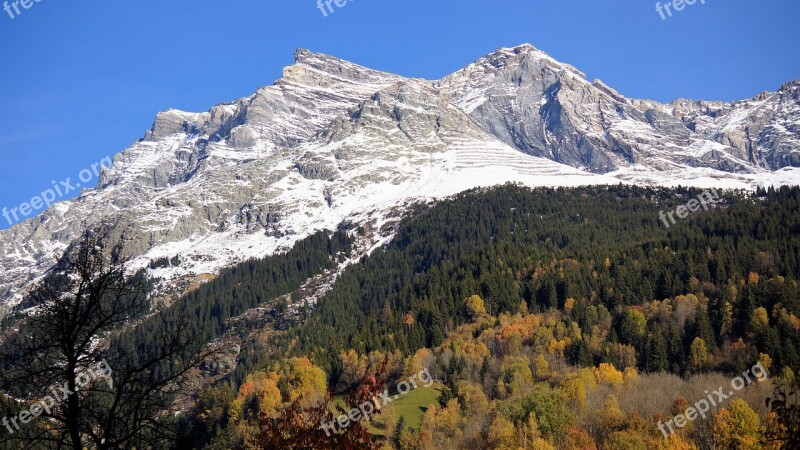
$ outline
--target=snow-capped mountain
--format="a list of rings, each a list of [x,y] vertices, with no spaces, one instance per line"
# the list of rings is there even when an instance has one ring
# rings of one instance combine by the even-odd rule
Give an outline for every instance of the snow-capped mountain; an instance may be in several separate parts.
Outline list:
[[[19,300],[31,282],[43,274],[84,229],[110,223],[113,239],[122,243],[137,268],[147,267],[152,260],[179,255],[179,263],[149,270],[165,286],[207,275],[243,260],[282,251],[317,230],[337,228],[342,222],[367,224],[374,230],[402,215],[406,205],[422,199],[441,198],[475,187],[517,182],[535,186],[635,183],[748,189],[765,184],[800,184],[800,82],[788,83],[777,92],[734,103],[679,100],[669,104],[626,98],[599,81],[590,82],[576,68],[559,62],[530,45],[500,50],[439,81],[411,79],[369,69],[325,55],[298,49],[295,63],[285,69],[281,79],[250,96],[197,114],[173,110],[160,113],[144,138],[114,157],[114,167],[102,174],[98,187],[73,200],[57,204],[38,217],[0,233],[0,301]],[[374,233],[372,245],[388,238],[385,234]]]
[[[764,93],[754,99],[735,103],[677,101],[667,106],[653,101],[628,99],[600,81],[589,82],[583,73],[569,65],[561,63],[528,44],[512,49],[503,49],[438,82],[438,86],[452,94],[454,103],[485,131],[522,152],[551,159],[575,167],[594,172],[605,173],[634,165],[643,165],[653,169],[666,170],[687,167],[706,167],[734,173],[755,173],[760,162],[766,158],[772,168],[798,166],[800,126],[800,82],[788,83],[776,93]]]

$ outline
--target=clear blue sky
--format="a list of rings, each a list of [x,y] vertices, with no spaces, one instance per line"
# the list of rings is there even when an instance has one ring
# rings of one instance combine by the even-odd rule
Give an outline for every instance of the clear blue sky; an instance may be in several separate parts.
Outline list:
[[[796,0],[711,0],[699,1],[665,21],[656,13],[654,0],[354,0],[325,18],[317,8],[316,0],[141,0],[133,1],[41,0],[13,20],[0,9],[0,96],[0,207],[15,207],[51,186],[50,181],[73,177],[96,161],[125,149],[151,127],[156,112],[169,108],[203,112],[215,104],[245,96],[278,78],[282,67],[292,62],[294,48],[302,47],[331,54],[371,67],[404,75],[437,79],[496,49],[528,42],[587,73],[589,79],[600,78],[625,95],[669,101],[677,97],[731,100],[751,97],[763,90],[775,90],[783,83],[800,77],[800,3]],[[9,225],[0,217],[0,229]]]

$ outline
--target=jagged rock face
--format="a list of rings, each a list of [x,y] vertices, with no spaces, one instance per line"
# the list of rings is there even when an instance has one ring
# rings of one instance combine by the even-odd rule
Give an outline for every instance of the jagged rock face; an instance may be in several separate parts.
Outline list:
[[[291,155],[284,150],[318,132],[336,117],[383,88],[402,79],[396,76],[375,71],[333,58],[301,50],[296,53],[297,64],[286,69],[283,78],[273,86],[261,89],[251,97],[214,107],[209,112],[196,114],[170,110],[158,114],[152,128],[142,140],[114,158],[114,169],[102,172],[97,190],[88,192],[75,200],[58,204],[35,219],[0,233],[0,265],[4,269],[0,277],[0,299],[9,298],[30,280],[51,266],[56,256],[86,228],[110,221],[114,223],[112,238],[124,242],[130,257],[137,257],[160,245],[179,244],[168,252],[182,253],[202,242],[238,227],[278,239],[283,232],[277,225],[284,204],[271,202],[281,190],[272,186],[292,172]],[[214,249],[207,254],[203,250],[186,257],[194,266],[193,272],[213,272],[222,265],[247,257],[228,250],[221,259]],[[259,251],[251,256],[265,255]]]
[[[552,156],[548,149],[545,123],[547,116],[543,118],[540,114],[547,102],[558,94],[557,85],[567,73],[582,76],[576,69],[559,63],[530,47],[525,46],[507,51],[501,51],[481,59],[462,70],[441,80],[437,86],[451,94],[453,103],[469,115],[474,122],[489,133],[529,154],[537,156]],[[552,122],[561,118],[558,112]],[[531,120],[520,121],[523,117]]]
[[[784,85],[775,93],[765,92],[751,99],[730,103],[716,103],[706,106],[701,101],[696,109],[686,108],[680,114],[681,119],[701,134],[730,147],[730,152],[736,156],[760,167],[773,170],[785,167],[800,167],[800,81],[794,81]],[[677,105],[686,101],[677,101]]]
[[[748,188],[765,183],[798,183],[798,170],[765,171],[799,164],[799,82],[788,83],[777,92],[734,103],[679,100],[668,105],[649,100],[629,100],[600,81],[588,82],[582,73],[528,45],[502,49],[435,83],[388,74],[301,49],[280,80],[248,97],[197,113],[169,110],[158,114],[144,138],[114,158],[114,168],[102,172],[97,189],[85,191],[79,198],[57,204],[38,217],[0,233],[0,301],[18,298],[84,230],[103,223],[111,227],[113,243],[123,243],[136,268],[144,268],[153,259],[181,255],[179,266],[149,270],[166,287],[177,279],[211,273],[251,257],[262,257],[284,249],[319,229],[334,229],[342,223],[391,223],[410,201],[448,196],[473,187],[515,182],[537,185],[606,184],[624,182],[657,184],[726,182],[726,186]]]
[[[647,100],[629,100],[600,81],[589,82],[581,72],[569,65],[561,63],[529,45],[506,49],[481,59],[464,69],[440,81],[440,88],[451,93],[454,103],[467,113],[482,129],[523,152],[594,172],[606,173],[631,165],[643,165],[661,170],[669,170],[680,166],[709,167],[729,172],[752,172],[756,170],[746,148],[750,144],[746,136],[756,136],[766,124],[774,124],[776,117],[771,114],[752,115],[753,126],[731,133],[722,133],[722,127],[710,131],[709,126],[724,120],[737,111],[724,103],[679,101],[670,106]],[[786,135],[782,135],[779,143],[760,139],[771,149],[788,140]],[[784,109],[797,108],[798,101],[788,101]],[[800,119],[795,115],[787,118],[787,123],[797,123]],[[775,168],[792,165],[790,157]],[[798,135],[796,131],[788,134],[795,139]],[[787,146],[797,146],[795,140]]]
[[[468,67],[442,80],[440,86],[451,93],[455,104],[468,113],[471,119],[486,131],[524,152],[536,156],[546,157],[565,164],[598,172],[608,172],[627,162],[636,162],[636,156],[622,135],[615,134],[611,126],[622,120],[643,120],[643,114],[628,104],[622,96],[600,82],[593,84],[586,81],[584,74],[573,67],[559,62],[531,46],[525,46],[501,51],[477,61]]]

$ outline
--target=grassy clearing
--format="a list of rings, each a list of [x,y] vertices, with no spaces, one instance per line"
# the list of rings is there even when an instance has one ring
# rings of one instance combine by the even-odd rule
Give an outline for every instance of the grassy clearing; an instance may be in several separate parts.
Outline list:
[[[419,428],[424,414],[430,405],[437,403],[445,386],[438,384],[434,384],[429,387],[420,386],[403,396],[399,396],[384,408],[383,412],[368,424],[367,429],[373,436],[385,437],[387,426],[394,425],[402,416],[408,426],[412,428]],[[344,396],[337,396],[333,400],[330,410],[336,414],[340,414],[335,406],[344,408],[346,404]]]
[[[407,425],[412,428],[419,428],[421,424],[422,418],[429,406],[437,402],[442,393],[443,386],[433,384],[431,387],[420,387],[390,403],[378,417],[370,423],[368,429],[371,434],[378,436],[385,437],[387,425],[396,423],[399,418],[403,417]]]

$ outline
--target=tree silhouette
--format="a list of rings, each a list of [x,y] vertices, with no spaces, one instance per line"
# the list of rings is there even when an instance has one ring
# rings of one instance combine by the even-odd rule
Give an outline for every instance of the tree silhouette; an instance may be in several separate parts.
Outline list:
[[[27,409],[39,413],[36,422],[11,428],[11,433],[3,434],[2,441],[27,447],[109,449],[149,442],[170,432],[165,419],[183,377],[189,370],[213,352],[206,349],[204,340],[183,323],[165,323],[153,334],[149,349],[138,348],[132,341],[118,340],[120,333],[150,310],[146,281],[141,275],[129,276],[121,247],[107,248],[104,230],[85,232],[77,244],[67,250],[57,265],[29,295],[24,303],[33,311],[19,319],[17,331],[2,342],[0,350],[0,387],[16,400],[5,400],[1,406],[6,417],[23,417]],[[99,367],[104,367],[102,378],[91,377]],[[46,410],[34,405],[48,404]]]
[[[775,388],[774,397],[766,399],[766,405],[776,414],[779,427],[768,429],[766,435],[766,439],[770,442],[778,442],[783,444],[783,448],[792,449],[800,448],[800,382],[796,377],[791,383],[778,386]]]

